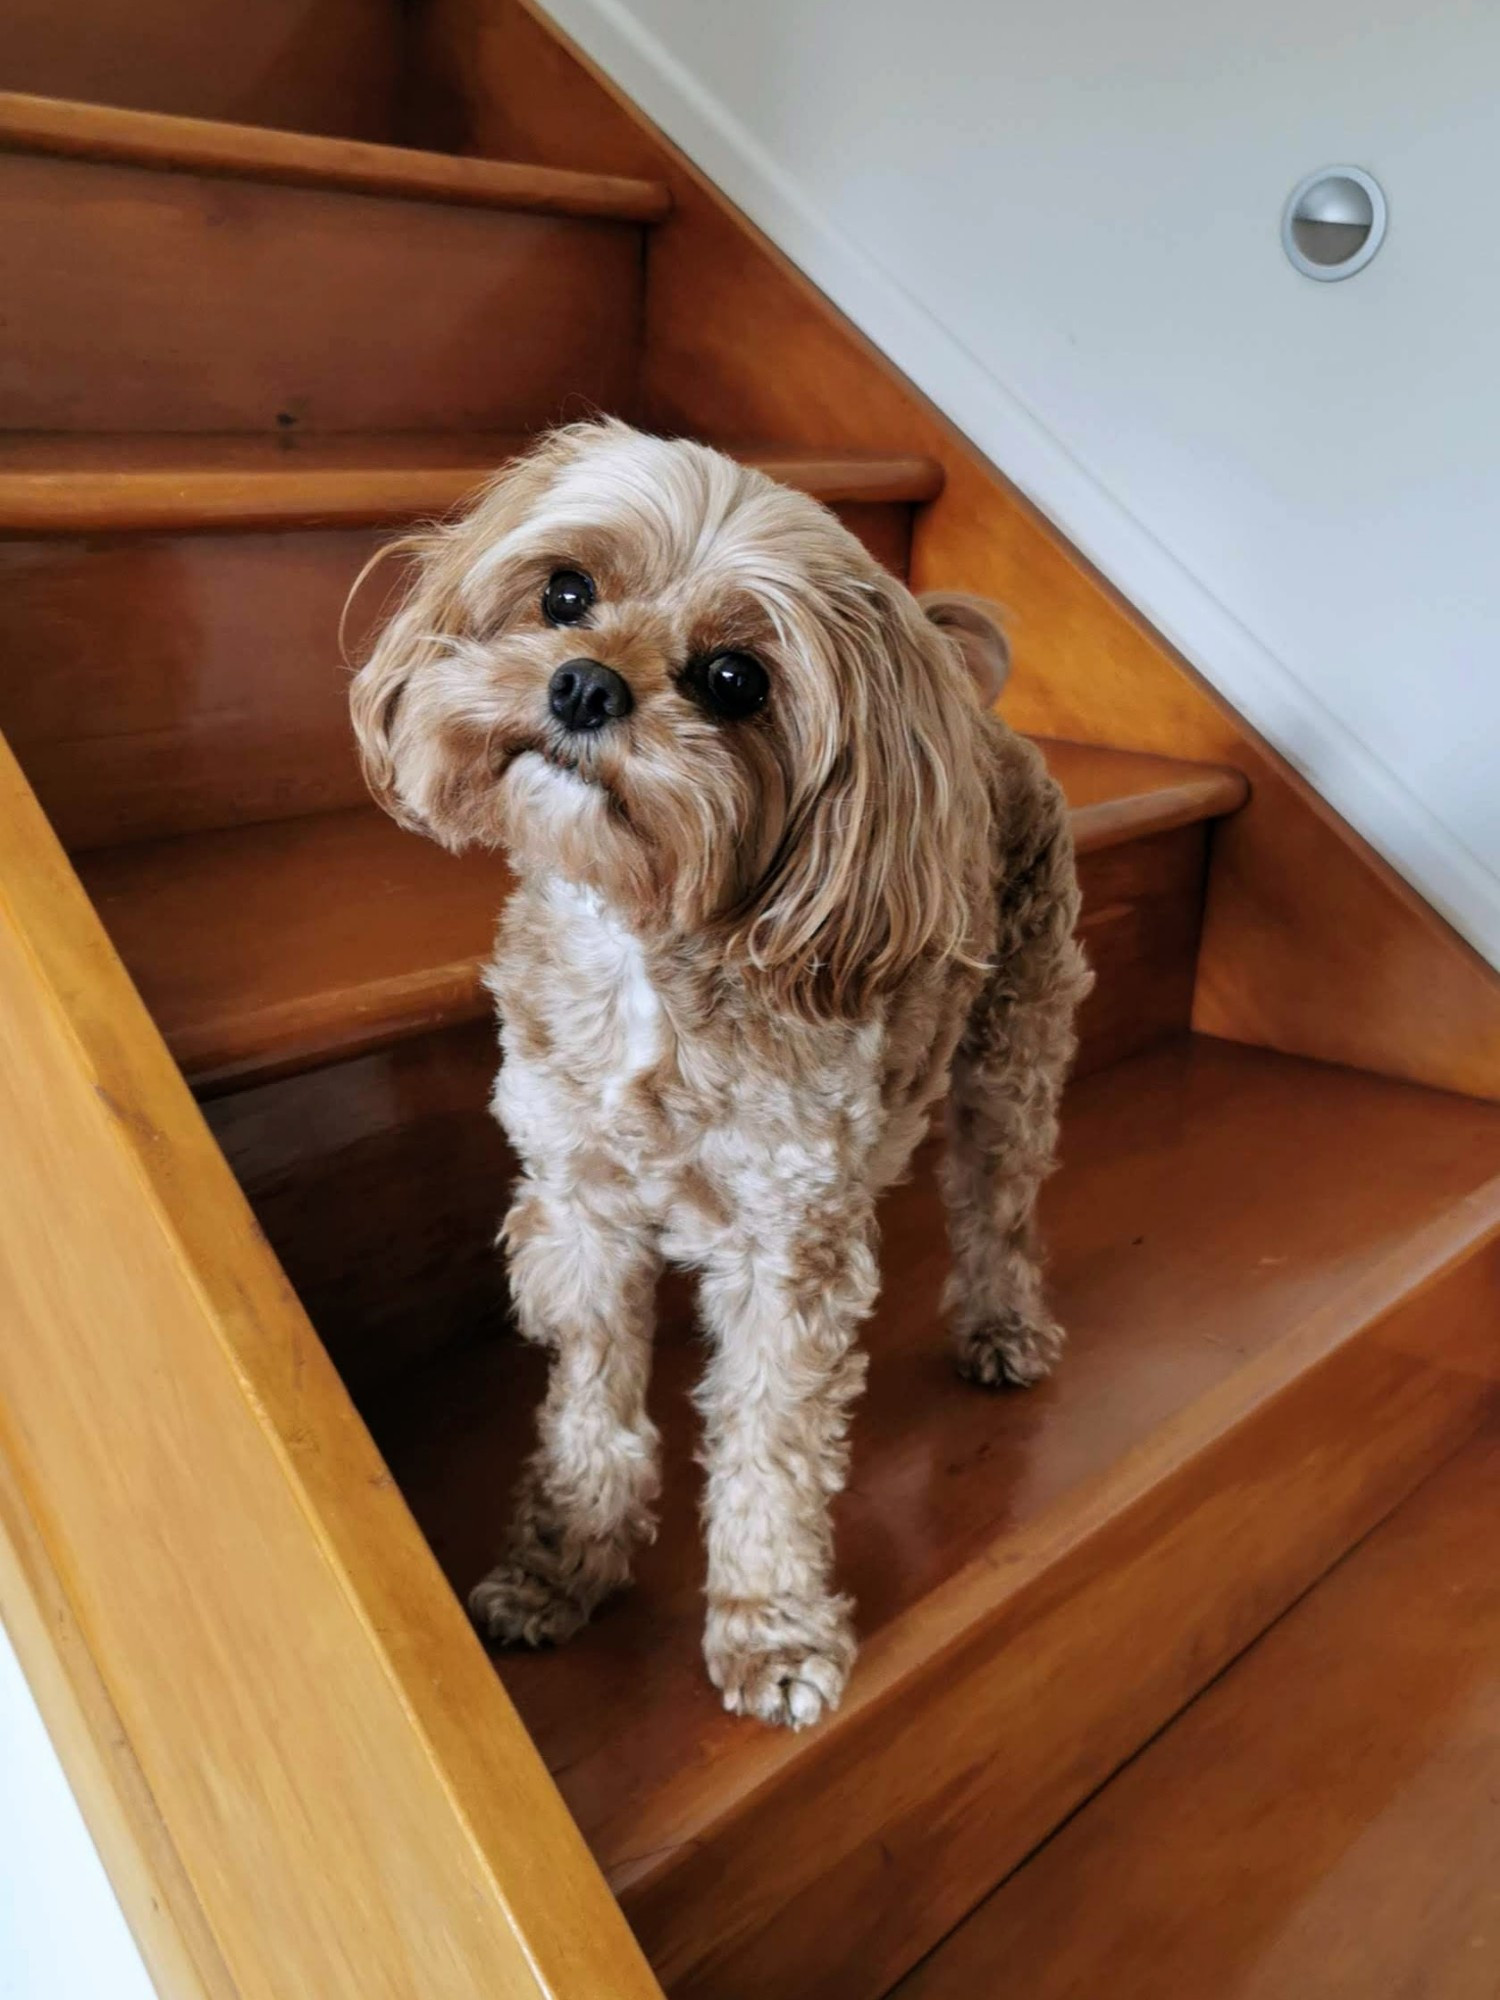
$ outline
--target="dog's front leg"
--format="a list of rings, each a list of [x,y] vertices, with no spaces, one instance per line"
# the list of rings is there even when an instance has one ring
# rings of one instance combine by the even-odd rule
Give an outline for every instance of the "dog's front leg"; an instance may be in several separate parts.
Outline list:
[[[871,1203],[861,1194],[791,1218],[777,1235],[732,1231],[703,1268],[701,1304],[713,1351],[698,1397],[705,1424],[708,1607],[704,1649],[709,1673],[730,1711],[797,1728],[813,1723],[840,1699],[855,1654],[851,1601],[832,1589],[833,1548],[829,1504],[846,1481],[848,1407],[864,1381],[865,1361],[854,1349],[858,1327],[873,1305],[878,1282]]]
[[[470,1593],[470,1612],[481,1632],[492,1639],[536,1645],[564,1640],[584,1624],[600,1600],[629,1582],[634,1549],[654,1534],[653,1504],[659,1491],[658,1432],[646,1412],[655,1282],[660,1264],[653,1240],[643,1228],[528,1180],[522,1185],[504,1225],[510,1283],[521,1332],[552,1352],[548,1391],[538,1417],[538,1445],[520,1481],[506,1556]]]

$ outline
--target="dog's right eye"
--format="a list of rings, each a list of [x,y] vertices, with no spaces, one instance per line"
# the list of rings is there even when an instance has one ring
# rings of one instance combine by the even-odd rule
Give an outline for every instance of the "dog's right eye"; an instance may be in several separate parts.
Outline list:
[[[554,626],[576,625],[584,619],[595,600],[595,590],[591,579],[580,571],[564,569],[553,573],[542,594],[541,607],[546,620]]]

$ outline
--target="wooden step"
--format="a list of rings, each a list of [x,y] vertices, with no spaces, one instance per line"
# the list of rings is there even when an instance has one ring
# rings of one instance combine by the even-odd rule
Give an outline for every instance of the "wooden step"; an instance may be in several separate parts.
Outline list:
[[[1500,1426],[1488,1429],[1410,1498],[1053,1838],[897,1989],[901,2000],[961,2000],[1005,1992],[1043,2000],[1107,1993],[1114,2000],[1287,2000],[1488,2000],[1500,1990],[1500,1579],[1493,1553],[1500,1510]]]
[[[0,91],[0,151],[120,164],[170,172],[355,192],[411,201],[534,213],[652,222],[664,219],[673,206],[668,188],[659,181],[414,150],[384,144]]]
[[[503,865],[490,855],[452,857],[368,807],[87,853],[77,859],[85,885],[180,1063],[199,1087],[213,1088],[289,1071],[485,1014],[488,1004],[478,976],[508,884]],[[1058,744],[1048,753],[1074,804],[1093,928],[1085,933],[1102,975],[1098,1034],[1112,1056],[1124,1051],[1145,1019],[1151,1037],[1186,1022],[1202,885],[1202,824],[1242,803],[1245,782],[1233,771]]]
[[[885,1293],[870,1334],[871,1387],[856,1416],[853,1483],[839,1506],[841,1576],[857,1597],[864,1650],[842,1711],[805,1737],[790,1737],[726,1717],[704,1676],[699,1653],[701,1577],[688,1387],[702,1362],[685,1294],[668,1289],[654,1409],[669,1439],[664,1526],[632,1592],[559,1653],[498,1658],[498,1668],[669,1992],[681,2000],[874,2000],[1475,1426],[1493,1401],[1492,1317],[1500,1271],[1500,1109],[1227,1044],[1184,1040],[1086,1079],[1066,1107],[1062,1170],[1044,1197],[1055,1299],[1072,1341],[1056,1378],[1027,1396],[986,1398],[952,1376],[937,1329],[947,1248],[930,1170],[884,1209]],[[368,1421],[457,1591],[493,1560],[541,1378],[537,1358],[501,1336],[453,1350],[367,1407]],[[1216,1992],[1169,1981],[1155,1991]]]
[[[66,845],[75,850],[353,806],[367,796],[355,762],[337,634],[350,585],[380,541],[375,529],[441,515],[462,501],[518,448],[514,435],[312,438],[0,436],[0,723]],[[897,454],[817,453],[765,446],[743,448],[743,459],[825,502],[897,573],[905,572],[913,508],[942,485],[934,460]],[[373,579],[356,604],[347,637],[357,652],[393,581]]]
[[[0,403],[7,428],[73,431],[463,429],[527,429],[581,407],[625,407],[638,361],[643,274],[642,233],[666,199],[654,183],[420,154],[373,145],[6,96],[0,100]]]
[[[0,535],[96,535],[394,525],[451,512],[521,447],[525,440],[506,434],[227,435],[0,433]],[[734,447],[735,457],[830,505],[916,505],[933,499],[942,490],[943,472],[937,460],[912,453],[814,452],[765,445]]]

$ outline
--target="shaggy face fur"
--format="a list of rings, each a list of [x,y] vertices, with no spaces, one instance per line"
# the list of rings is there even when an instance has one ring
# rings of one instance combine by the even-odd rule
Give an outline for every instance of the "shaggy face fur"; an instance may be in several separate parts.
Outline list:
[[[1073,934],[1078,903],[1066,810],[1038,755],[983,707],[1004,678],[1004,644],[986,608],[958,597],[917,603],[825,509],[712,451],[605,423],[559,431],[499,478],[464,520],[410,543],[415,581],[352,688],[356,730],[372,792],[400,821],[453,846],[504,846],[518,877],[490,971],[504,1055],[493,1103],[524,1168],[503,1232],[520,1330],[552,1352],[552,1372],[505,1557],[470,1597],[476,1623],[491,1638],[535,1644],[565,1638],[629,1575],[634,1548],[653,1534],[658,1439],[646,1409],[655,1282],[664,1259],[696,1270],[710,1357],[703,1381],[708,1669],[730,1709],[801,1727],[838,1703],[854,1654],[851,1604],[833,1590],[828,1502],[845,1481],[847,1411],[865,1372],[855,1338],[876,1297],[875,1198],[903,1170],[937,1100],[949,1091],[946,1184],[956,1259],[949,1295],[961,1368],[982,1384],[1031,1383],[1050,1368],[1062,1338],[1044,1309],[1031,1227],[1035,1193],[1053,1158],[1057,1102],[1087,977]]]

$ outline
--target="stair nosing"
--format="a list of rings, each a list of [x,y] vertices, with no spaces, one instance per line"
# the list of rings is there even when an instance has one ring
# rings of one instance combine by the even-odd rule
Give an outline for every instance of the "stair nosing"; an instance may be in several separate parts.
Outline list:
[[[65,465],[7,469],[0,454],[0,533],[25,536],[114,533],[206,533],[288,528],[378,526],[449,514],[526,445],[518,436],[507,453],[497,435],[497,455],[476,453],[470,464],[321,466],[303,438],[272,459],[275,440],[267,439],[267,464],[236,468],[197,464],[69,470]],[[827,504],[921,505],[942,489],[942,466],[921,454],[800,451],[766,446],[730,454]]]
[[[1081,856],[1232,814],[1247,804],[1252,789],[1246,774],[1230,766],[1204,765],[1175,785],[1071,809],[1075,852]]]
[[[672,197],[664,182],[431,152],[377,143],[100,105],[24,93],[0,92],[0,152],[44,154],[171,172],[308,187],[394,199],[637,224],[657,223],[672,211]]]
[[[195,1090],[204,1095],[313,1067],[345,1055],[393,1045],[416,1034],[484,1019],[490,1009],[480,979],[488,947],[472,955],[376,976],[357,986],[338,989],[348,996],[358,995],[358,1011],[350,1001],[350,1033],[313,1029],[300,1039],[276,1034],[275,1024],[286,1011],[333,1005],[335,989],[314,989],[292,1001],[280,997],[238,1013],[204,1010],[162,1027],[172,1051]],[[1080,853],[1086,854],[1197,823],[1235,809],[1249,789],[1241,773],[1211,766],[1184,776],[1183,782],[1071,809]],[[265,826],[256,823],[90,849],[74,859],[88,887],[91,860],[152,852],[205,838],[252,840]],[[356,805],[300,816],[308,826],[380,815],[374,805]],[[116,888],[99,904],[107,926]],[[432,999],[444,1001],[436,1019]]]

